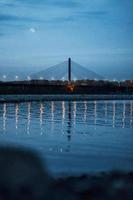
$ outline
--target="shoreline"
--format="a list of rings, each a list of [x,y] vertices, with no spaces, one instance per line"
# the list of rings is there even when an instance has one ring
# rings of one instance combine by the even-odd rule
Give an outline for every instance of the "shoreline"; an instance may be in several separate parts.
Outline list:
[[[60,94],[62,95],[0,95],[0,103],[12,103],[23,102],[44,101],[89,101],[110,100],[133,100],[133,95],[125,95],[121,94],[113,95],[90,95],[86,94],[80,95],[64,95]]]
[[[93,200],[97,200],[101,199],[104,200],[111,199],[118,200],[129,199],[129,200],[133,198],[133,171],[126,172],[120,171],[107,171],[109,172],[104,172],[93,174],[95,175],[89,174],[84,174],[80,176],[76,176],[62,177],[59,178],[54,180],[52,188],[55,188],[55,194],[58,190],[63,196],[64,190],[66,194],[66,199],[71,199],[69,198],[76,200],[76,199],[83,200],[89,200],[87,199]]]

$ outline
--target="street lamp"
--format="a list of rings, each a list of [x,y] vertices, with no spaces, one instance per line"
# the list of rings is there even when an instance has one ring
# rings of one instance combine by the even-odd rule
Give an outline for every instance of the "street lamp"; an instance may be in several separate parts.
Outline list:
[[[27,80],[29,80],[30,82],[31,78],[30,76],[29,76],[27,76]]]
[[[62,81],[66,80],[64,79],[66,78],[62,77]]]
[[[43,77],[38,78],[41,80],[43,80]]]
[[[17,81],[19,77],[18,76],[17,74],[15,77],[15,78]]]
[[[78,78],[74,77],[74,81],[78,80],[76,79]]]
[[[5,75],[2,76],[5,81],[7,77],[6,75]]]

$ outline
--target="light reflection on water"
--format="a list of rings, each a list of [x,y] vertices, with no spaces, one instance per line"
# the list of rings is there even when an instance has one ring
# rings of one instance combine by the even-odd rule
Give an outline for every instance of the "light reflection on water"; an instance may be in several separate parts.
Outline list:
[[[6,108],[6,104],[3,104],[3,131],[7,130],[6,129],[6,115],[7,109]]]
[[[10,104],[0,104],[0,137],[1,143],[12,143],[26,145],[35,148],[41,152],[41,155],[45,157],[51,170],[54,172],[84,172],[114,168],[122,167],[125,169],[133,169],[133,101],[98,101],[64,102],[66,101],[58,102],[53,101],[49,102],[34,102]],[[103,156],[101,160],[99,156]]]

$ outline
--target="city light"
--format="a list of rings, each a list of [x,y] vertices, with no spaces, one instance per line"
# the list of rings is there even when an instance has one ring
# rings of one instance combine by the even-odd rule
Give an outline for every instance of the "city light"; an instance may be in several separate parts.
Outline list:
[[[27,76],[27,80],[31,80],[31,77],[29,76]]]
[[[5,75],[3,75],[3,78],[6,79],[8,77]]]
[[[19,78],[17,74],[15,77],[16,80]]]

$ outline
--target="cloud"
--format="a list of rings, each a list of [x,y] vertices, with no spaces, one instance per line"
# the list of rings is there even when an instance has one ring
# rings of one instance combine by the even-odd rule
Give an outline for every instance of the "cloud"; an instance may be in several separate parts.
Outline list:
[[[108,12],[106,11],[87,11],[85,12],[81,12],[81,14],[85,17],[89,16],[88,17],[90,16],[95,17],[97,17],[104,16],[108,14]]]
[[[0,0],[0,6],[3,6],[12,7],[16,5],[16,0]]]
[[[26,17],[19,16],[6,14],[0,14],[0,21],[15,21],[28,20],[32,20],[30,18]]]
[[[49,6],[53,7],[68,8],[72,8],[80,6],[82,1],[78,0],[0,0],[0,5],[3,6],[10,7],[21,6],[19,5],[24,6],[28,6],[30,5],[31,7],[38,6]]]
[[[5,0],[5,5],[11,6],[16,4],[16,8],[14,7],[11,11],[11,8],[8,8],[9,10],[8,14],[0,14],[0,22],[12,21],[16,21],[28,23],[35,23],[33,22],[40,23],[45,23],[45,25],[50,24],[57,23],[57,25],[61,23],[73,22],[76,21],[76,22],[81,21],[85,19],[89,20],[90,19],[97,19],[105,16],[108,13],[105,11],[101,11],[100,9],[96,11],[90,11],[92,10],[91,8],[88,12],[88,7],[89,3],[86,3],[80,0],[12,0],[14,1],[9,0]],[[46,11],[43,6],[52,6],[52,8],[48,7]],[[44,5],[42,6],[36,7],[36,5]],[[62,8],[66,8],[63,12]],[[10,14],[10,13],[14,13],[13,12],[17,15]],[[4,5],[2,10],[4,11]],[[54,6],[55,7],[57,8],[55,10]],[[68,8],[72,8],[71,10]],[[32,5],[30,6],[27,5]],[[36,13],[35,11],[36,8]],[[20,14],[19,12],[20,9]]]
[[[109,13],[110,12],[105,11],[82,11],[82,12],[80,11],[78,12],[77,12],[69,14],[69,16],[64,16],[56,17],[47,21],[49,23],[54,23],[59,24],[63,23],[78,22],[84,20],[88,20],[92,19],[95,20],[99,19],[99,21],[102,17],[102,20],[105,16],[106,18]]]
[[[42,22],[45,20],[39,19],[36,17],[32,17],[28,16],[30,17],[26,16],[28,17],[14,15],[6,14],[0,14],[0,22],[15,22],[16,21],[21,22],[25,22],[23,23],[28,22]],[[12,23],[11,25],[13,25]]]
[[[0,21],[7,21],[18,20],[19,18],[19,17],[5,14],[0,14]]]
[[[36,31],[36,29],[32,27],[32,24],[34,24],[34,22],[40,22],[40,20],[28,17],[28,16],[26,17],[13,15],[7,14],[0,14],[0,28],[2,31],[0,33],[0,37],[13,34],[14,33],[18,31],[20,31],[26,29],[31,26],[31,28],[29,28],[29,31],[33,33],[37,32]]]
[[[43,15],[42,13],[40,17],[40,13],[36,15],[30,15],[28,14],[24,16],[20,15],[6,14],[0,14],[0,23],[1,29],[2,29],[4,34],[7,34],[7,30],[10,28],[11,31],[9,32],[11,33],[17,30],[23,30],[28,28],[31,33],[35,33],[36,32],[36,28],[41,27],[41,29],[44,29],[44,27],[61,27],[65,25],[67,25],[72,26],[73,22],[75,24],[82,24],[82,21],[91,20],[98,20],[103,19],[103,17],[107,16],[108,12],[104,11],[81,11],[77,9],[75,12],[68,12],[67,14],[62,12],[61,13],[56,12],[51,15],[48,12],[47,15]],[[2,35],[0,35],[0,36],[4,36]],[[29,25],[29,29],[28,27]]]
[[[51,1],[52,4],[56,6],[70,8],[74,8],[79,6],[82,4],[80,2],[76,1],[69,0],[63,1],[59,0],[61,1],[57,0],[59,1],[55,1],[53,4]]]
[[[100,20],[108,16],[109,14],[109,12],[107,11],[82,11],[84,12],[80,12],[79,11],[78,16],[80,19],[85,19],[90,20],[88,19]]]
[[[18,0],[16,1],[22,3],[27,4],[38,5],[51,6],[64,7],[69,8],[73,7],[71,8],[79,6],[81,3],[79,0]]]

